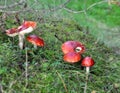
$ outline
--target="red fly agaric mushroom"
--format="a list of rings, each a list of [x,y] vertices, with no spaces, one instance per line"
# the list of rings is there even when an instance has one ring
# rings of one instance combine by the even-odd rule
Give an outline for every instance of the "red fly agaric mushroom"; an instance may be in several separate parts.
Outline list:
[[[30,33],[32,31],[34,31],[32,30],[36,28],[36,22],[30,21],[24,21],[22,25],[17,28],[13,28],[6,30],[6,34],[11,37],[13,37],[17,35],[19,34],[17,33],[21,34]]]
[[[91,67],[95,64],[93,59],[90,57],[86,57],[82,60],[81,65],[85,67],[86,67],[86,78],[84,90],[84,93],[86,93],[87,87],[88,78],[90,67]]]
[[[71,63],[75,63],[81,60],[81,55],[78,53],[74,52],[70,52],[66,54],[65,54],[63,58],[64,60],[65,61]]]
[[[23,45],[24,35],[27,33],[29,33],[33,31],[36,27],[36,24],[38,23],[31,21],[24,21],[22,25],[17,28],[14,28],[6,30],[6,34],[9,36],[13,37],[17,35],[19,36],[19,45],[20,49],[23,49]]]
[[[44,46],[44,40],[41,38],[35,35],[31,35],[27,37],[27,40],[33,44],[35,49],[36,48],[38,47],[36,46],[42,46],[40,47]]]
[[[18,27],[19,37],[19,45],[22,50],[23,48],[23,43],[24,35],[33,31],[34,29],[35,27],[36,29],[36,22],[30,21],[24,21],[22,25]]]
[[[90,57],[86,57],[82,60],[81,65],[85,67],[86,67],[86,73],[89,73],[90,66],[91,68],[94,64],[94,60]]]
[[[68,41],[64,43],[63,43],[61,47],[64,54],[67,54],[69,52],[76,52],[80,54],[84,53],[85,49],[85,47],[81,42],[75,41]]]

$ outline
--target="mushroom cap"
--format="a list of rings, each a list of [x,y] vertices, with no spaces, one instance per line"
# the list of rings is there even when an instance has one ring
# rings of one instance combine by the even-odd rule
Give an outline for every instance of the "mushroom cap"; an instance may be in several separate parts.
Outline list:
[[[82,60],[81,64],[82,66],[89,67],[93,66],[95,64],[94,60],[90,57],[86,57]]]
[[[17,28],[12,28],[7,30],[6,29],[6,34],[11,37],[13,37],[17,35],[18,35],[17,30]]]
[[[35,30],[37,23],[33,21],[24,21],[22,25],[18,27],[18,32],[20,32],[22,34],[29,33],[33,31],[34,28]]]
[[[33,21],[24,21],[22,25],[18,27],[20,31],[24,30],[30,27],[34,28],[32,29],[36,28],[37,23]]]
[[[31,36],[27,36],[27,40],[33,44],[37,46],[44,46],[44,40],[41,38],[35,35],[29,35]]]
[[[61,47],[63,53],[65,54],[69,52],[76,52],[80,54],[84,53],[85,49],[85,47],[81,42],[75,41],[68,41],[64,43],[63,43]]]
[[[64,61],[71,63],[75,63],[80,61],[81,59],[81,55],[78,53],[74,52],[70,52],[66,54],[63,56]]]
[[[36,28],[37,23],[33,21],[24,21],[22,25],[16,28],[13,28],[6,30],[6,34],[9,36],[13,37],[19,34],[19,33],[22,34],[29,33],[33,31],[34,29],[35,28]]]
[[[24,21],[23,26],[27,27],[28,28],[29,27],[36,28],[37,23],[33,21]]]

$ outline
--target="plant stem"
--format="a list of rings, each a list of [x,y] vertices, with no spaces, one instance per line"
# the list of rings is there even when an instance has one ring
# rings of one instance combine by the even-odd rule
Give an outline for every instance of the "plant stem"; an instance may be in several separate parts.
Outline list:
[[[25,76],[26,80],[25,78],[26,82],[25,85],[27,88],[28,82],[28,59],[27,48],[25,48],[26,57],[25,68]]]
[[[0,83],[0,93],[3,93],[4,92],[3,89],[2,85]]]
[[[59,73],[56,71],[56,72],[61,80],[63,84],[64,88],[66,92],[67,93],[68,93],[68,91],[64,81]]]
[[[86,77],[85,82],[84,93],[87,93],[87,85],[88,81],[89,71],[90,67],[86,67]]]

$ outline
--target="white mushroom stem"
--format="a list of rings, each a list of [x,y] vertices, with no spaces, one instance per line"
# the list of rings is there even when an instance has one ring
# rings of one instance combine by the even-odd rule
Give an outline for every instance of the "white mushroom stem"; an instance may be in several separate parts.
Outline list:
[[[77,52],[79,52],[83,49],[81,47],[77,47],[75,50]]]
[[[37,49],[37,45],[35,44],[34,43],[34,48]]]
[[[19,45],[20,49],[24,49],[23,48],[24,41],[23,43],[24,39],[24,34],[20,34],[18,35],[19,37]]]
[[[86,72],[88,75],[90,71],[90,67],[86,67]]]
[[[30,27],[26,29],[21,31],[18,33],[19,39],[19,45],[20,49],[23,49],[23,47],[24,41],[23,43],[24,39],[24,34],[29,33],[33,31],[33,29],[34,28]],[[18,28],[19,29],[21,26]]]

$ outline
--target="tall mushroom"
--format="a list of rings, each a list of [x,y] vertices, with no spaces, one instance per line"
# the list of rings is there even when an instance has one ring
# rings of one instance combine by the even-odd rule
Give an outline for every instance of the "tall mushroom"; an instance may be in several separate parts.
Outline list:
[[[86,67],[86,80],[84,89],[84,93],[86,93],[87,87],[88,78],[90,67],[91,67],[95,64],[93,59],[90,57],[86,57],[82,60],[81,65],[85,67]]]
[[[28,35],[26,39],[34,45],[34,48],[37,48],[37,46],[43,47],[44,45],[44,40],[41,38],[35,35],[29,35],[29,37]]]
[[[63,58],[64,60],[65,61],[71,63],[75,63],[81,60],[81,55],[78,53],[74,52],[70,52],[66,54],[65,54]]]
[[[68,42],[63,43],[61,47],[63,53],[66,54],[69,52],[76,52],[80,54],[84,53],[85,49],[85,47],[81,42],[75,41],[66,41]]]
[[[24,21],[22,25],[18,27],[18,29],[19,35],[18,33],[19,37],[19,45],[21,49],[23,49],[23,45],[24,35],[28,33],[30,33],[35,29],[37,24],[35,23],[37,22],[29,21]]]
[[[17,35],[19,36],[19,45],[20,49],[23,49],[23,45],[24,35],[33,31],[36,27],[37,23],[32,21],[24,21],[21,26],[17,27],[19,28],[14,28],[6,30],[6,34],[11,37],[13,37]]]

